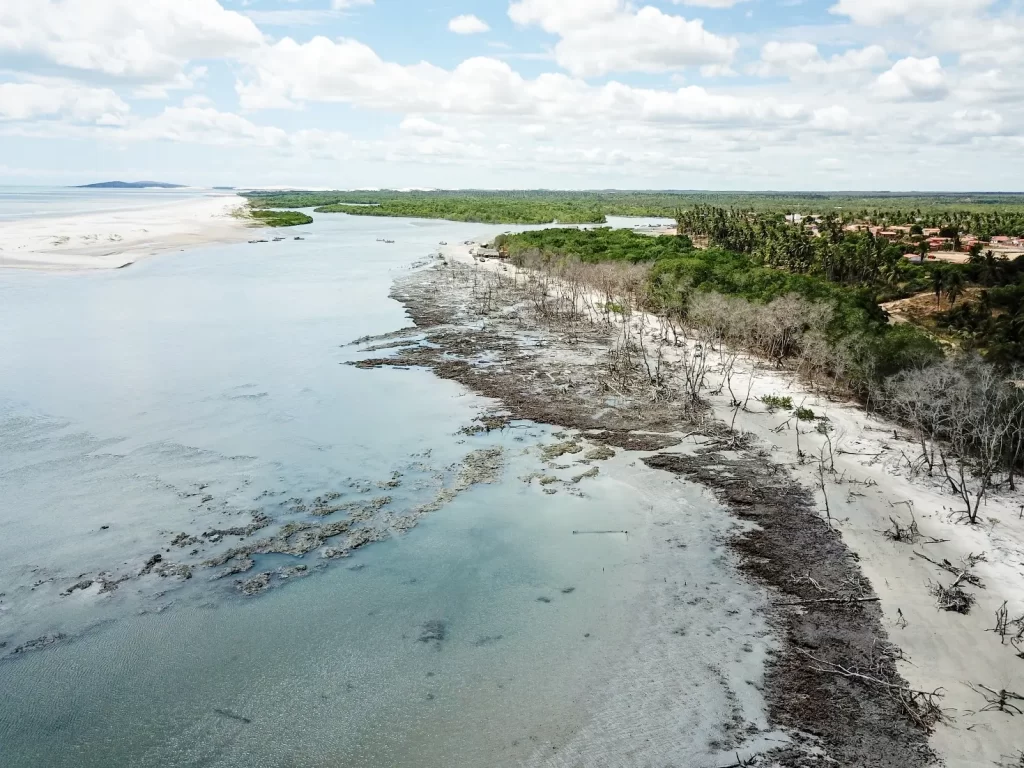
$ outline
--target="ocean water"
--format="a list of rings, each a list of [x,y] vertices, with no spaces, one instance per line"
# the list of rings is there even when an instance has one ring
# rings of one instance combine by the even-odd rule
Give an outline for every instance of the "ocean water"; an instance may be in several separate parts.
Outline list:
[[[106,212],[116,212],[146,208],[177,201],[193,199],[210,195],[229,195],[233,192],[190,188],[182,189],[142,189],[134,190],[112,189],[90,189],[44,186],[32,187],[0,185],[0,221]]]
[[[755,684],[763,657],[743,644],[766,647],[757,615],[758,595],[736,579],[722,540],[730,524],[697,489],[644,468],[625,455],[584,488],[586,496],[546,495],[519,479],[537,468],[536,443],[552,440],[550,428],[531,424],[472,438],[459,431],[491,403],[422,370],[361,370],[343,364],[358,355],[346,342],[408,326],[402,307],[387,297],[393,280],[432,253],[439,241],[456,242],[509,229],[469,224],[325,215],[278,243],[205,247],[140,262],[125,271],[62,275],[0,272],[0,626],[0,766],[456,766],[553,764],[560,750],[580,750],[576,737],[599,722],[622,720],[616,693],[649,674],[651,695],[688,706],[689,720],[675,725],[670,755],[701,754],[738,697],[749,720],[761,717]],[[500,483],[473,487],[403,535],[370,545],[327,567],[316,557],[265,556],[260,567],[308,563],[308,574],[249,599],[203,570],[187,581],[147,576],[102,596],[93,588],[59,596],[83,574],[134,572],[176,532],[193,532],[256,509],[281,514],[283,500],[334,492],[349,494],[399,476],[394,506],[422,504],[468,451],[499,446],[508,460]],[[691,553],[669,573],[650,547],[665,536],[665,525],[689,540]],[[669,639],[656,598],[699,631]],[[667,599],[661,589],[700,579],[703,603]],[[42,650],[2,655],[28,639],[60,634],[62,640]],[[587,530],[629,530],[629,535],[572,535]],[[669,667],[668,682],[656,680],[652,664]]]

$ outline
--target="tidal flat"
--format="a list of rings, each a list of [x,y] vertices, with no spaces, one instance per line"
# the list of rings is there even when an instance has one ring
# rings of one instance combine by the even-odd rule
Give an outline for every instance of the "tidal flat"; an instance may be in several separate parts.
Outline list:
[[[411,324],[406,307],[389,297],[395,281],[419,273],[439,241],[458,242],[481,233],[481,225],[339,217],[298,228],[303,240],[198,248],[112,272],[54,276],[19,272],[0,275],[0,319],[10,331],[0,342],[0,485],[6,502],[0,518],[0,687],[0,763],[13,766],[208,765],[560,765],[583,759],[582,744],[629,763],[630,755],[699,765],[738,751],[751,755],[780,737],[767,722],[760,680],[773,640],[761,613],[764,595],[740,575],[727,541],[737,523],[696,486],[644,466],[638,455],[530,418],[504,418],[501,403],[419,365],[367,367],[367,348],[386,343]]]

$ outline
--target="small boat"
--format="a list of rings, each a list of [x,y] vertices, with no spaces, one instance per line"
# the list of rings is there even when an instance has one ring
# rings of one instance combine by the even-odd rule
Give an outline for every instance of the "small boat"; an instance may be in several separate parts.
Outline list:
[[[300,241],[304,240],[304,238],[300,236],[297,236],[293,238],[295,239],[293,240]]]

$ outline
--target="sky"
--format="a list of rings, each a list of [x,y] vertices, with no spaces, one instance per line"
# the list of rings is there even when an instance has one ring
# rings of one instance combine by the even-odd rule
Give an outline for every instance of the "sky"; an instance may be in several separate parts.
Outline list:
[[[378,0],[0,0],[0,184],[77,184],[116,179],[165,181],[198,186],[284,186],[318,188],[453,188],[1024,191],[1024,0]]]

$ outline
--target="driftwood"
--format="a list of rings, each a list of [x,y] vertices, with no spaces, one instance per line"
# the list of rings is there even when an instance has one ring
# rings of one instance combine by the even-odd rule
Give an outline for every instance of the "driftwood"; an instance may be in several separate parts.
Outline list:
[[[877,602],[881,599],[878,597],[859,598],[853,597],[838,597],[834,598],[810,599],[784,603],[777,603],[778,606],[794,606],[819,603],[842,604]]]
[[[877,675],[866,674],[855,668],[850,668],[818,658],[801,649],[797,649],[817,666],[810,667],[814,671],[836,675],[882,688],[894,701],[898,702],[904,711],[916,724],[925,729],[930,730],[934,724],[944,719],[945,716],[937,702],[943,695],[941,687],[931,691],[914,689],[903,683],[895,683],[880,676],[885,674],[881,669]]]
[[[572,535],[599,534],[623,534],[628,535],[628,531],[622,530],[572,530]]]
[[[1019,714],[1024,715],[1021,705],[1010,703],[1017,701],[1024,702],[1024,696],[1004,689],[997,691],[980,684],[976,685],[968,684],[970,688],[984,697],[987,703],[979,712],[999,711],[1014,716]]]
[[[985,588],[979,577],[969,572],[969,567],[958,569],[945,559],[941,562],[936,561],[921,553],[914,551],[914,555],[925,560],[939,568],[948,572],[957,577],[958,581],[957,584],[962,581],[980,588]],[[971,561],[971,565],[984,559],[984,555],[978,556],[971,554],[964,560]]]

